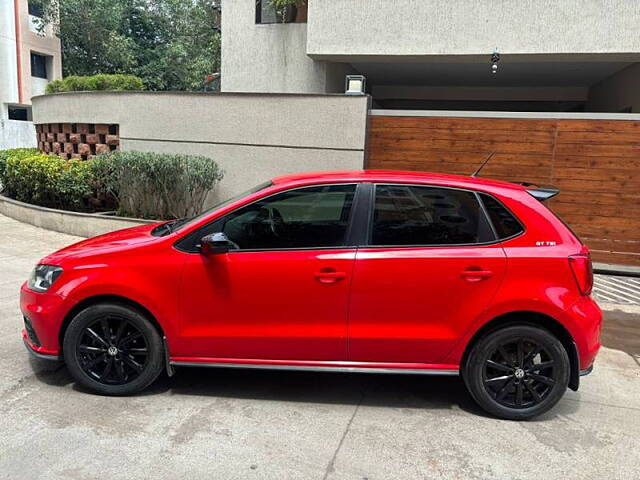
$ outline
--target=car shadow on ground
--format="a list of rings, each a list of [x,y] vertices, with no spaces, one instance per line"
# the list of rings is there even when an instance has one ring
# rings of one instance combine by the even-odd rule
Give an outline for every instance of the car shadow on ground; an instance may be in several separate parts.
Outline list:
[[[150,396],[167,394],[181,396],[193,396],[289,402],[303,402],[320,404],[357,405],[387,408],[404,408],[434,410],[460,410],[477,416],[493,418],[477,406],[467,391],[460,377],[418,375],[306,372],[258,370],[247,369],[182,367],[177,369],[174,376],[169,378],[164,372],[152,385],[135,396]],[[70,385],[75,391],[95,395],[94,393],[75,383],[62,363],[54,367],[49,363],[33,359],[32,363],[36,377],[42,382],[52,386],[64,387]],[[556,409],[533,420],[544,421],[561,414],[573,413],[578,407],[577,402],[561,402],[561,411],[554,413]]]

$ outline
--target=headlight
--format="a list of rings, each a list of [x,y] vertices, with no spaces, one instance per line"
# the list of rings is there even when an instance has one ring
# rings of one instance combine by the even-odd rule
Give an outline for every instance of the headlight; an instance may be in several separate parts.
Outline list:
[[[32,272],[28,281],[28,288],[36,292],[46,292],[61,274],[63,270],[61,267],[48,265],[37,265]]]

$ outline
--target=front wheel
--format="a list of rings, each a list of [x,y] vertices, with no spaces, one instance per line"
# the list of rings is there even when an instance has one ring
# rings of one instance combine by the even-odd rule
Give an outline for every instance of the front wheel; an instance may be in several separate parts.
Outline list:
[[[560,399],[566,391],[570,375],[570,363],[567,353],[562,344],[555,336],[545,329],[526,325],[508,327],[492,332],[479,340],[473,347],[464,366],[463,376],[468,389],[475,400],[484,410],[500,418],[515,420],[524,420],[532,418],[551,409]]]
[[[88,307],[73,318],[64,336],[63,349],[65,362],[71,374],[78,383],[98,393],[108,395],[127,395],[143,390],[157,378],[163,368],[163,347],[159,333],[145,316],[137,310],[115,303],[103,303]]]

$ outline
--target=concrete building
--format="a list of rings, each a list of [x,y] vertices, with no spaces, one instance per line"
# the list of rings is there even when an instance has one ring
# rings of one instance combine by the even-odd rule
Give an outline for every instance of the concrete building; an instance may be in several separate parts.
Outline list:
[[[0,0],[0,149],[17,147],[36,146],[35,132],[32,122],[31,97],[43,94],[48,82],[61,77],[61,56],[60,41],[54,34],[50,26],[42,27],[41,13],[35,4],[29,5],[28,0]]]
[[[234,0],[222,2],[222,92],[302,93],[344,93],[344,77],[348,72],[365,75],[374,108],[497,111],[598,112],[640,113],[640,28],[640,8],[635,0],[409,0],[309,0],[303,15],[290,15],[285,23],[276,19],[267,0]],[[499,52],[497,73],[492,73],[492,53]]]

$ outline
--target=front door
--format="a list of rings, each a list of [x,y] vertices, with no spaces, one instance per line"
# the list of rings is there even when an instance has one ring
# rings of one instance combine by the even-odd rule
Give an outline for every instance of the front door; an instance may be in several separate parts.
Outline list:
[[[224,359],[254,359],[344,361],[347,357],[347,320],[348,296],[356,250],[345,245],[356,186],[352,184],[305,187],[278,193],[238,209],[207,225],[198,235],[222,231],[234,245],[228,254],[187,254],[181,282],[181,319],[180,349],[194,356]]]
[[[500,284],[506,268],[506,258],[502,247],[491,244],[495,237],[475,193],[463,190],[421,186],[393,185],[377,185],[369,246],[360,249],[357,254],[353,280],[349,320],[349,348],[351,361],[406,363],[440,363],[469,326],[488,305]]]

